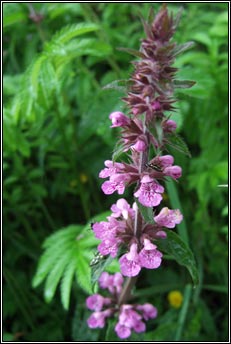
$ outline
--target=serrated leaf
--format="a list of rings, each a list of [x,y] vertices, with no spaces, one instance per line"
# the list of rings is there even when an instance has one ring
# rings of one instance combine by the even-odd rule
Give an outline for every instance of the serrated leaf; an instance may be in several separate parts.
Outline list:
[[[61,284],[61,301],[64,308],[64,309],[68,310],[69,306],[71,289],[74,276],[74,275],[76,271],[76,261],[74,260],[70,262],[70,263],[66,269],[66,270],[63,276]]]
[[[45,240],[42,246],[43,248],[47,248],[50,246],[57,245],[57,248],[61,241],[63,244],[70,241],[70,239],[74,238],[79,234],[80,234],[83,228],[83,226],[79,225],[69,225],[69,226],[59,230],[51,235],[47,238]]]
[[[84,290],[89,293],[91,292],[91,273],[89,265],[90,249],[93,245],[93,242],[85,240],[85,236],[93,237],[92,233],[83,233],[83,226],[72,225],[53,234],[45,240],[43,247],[45,251],[40,259],[37,271],[32,282],[33,287],[36,287],[46,279],[44,294],[46,301],[50,302],[52,299],[59,283],[62,279],[61,288],[61,300],[65,309],[68,309],[72,282],[75,274],[77,278],[77,282],[81,287]]]
[[[176,46],[173,51],[173,56],[176,56],[181,53],[193,47],[195,44],[195,43],[191,41],[180,45],[178,45]]]
[[[195,81],[185,80],[174,80],[174,82],[173,83],[175,88],[179,88],[182,89],[189,88],[193,87],[196,83]]]
[[[46,45],[45,50],[49,52],[53,44],[61,44],[65,43],[78,36],[83,34],[98,30],[99,28],[96,24],[86,23],[78,23],[80,24],[69,25],[63,28],[53,36],[52,40],[48,43]]]
[[[166,141],[166,145],[167,144],[174,148],[180,152],[188,156],[189,157],[191,157],[191,154],[185,142],[184,141],[178,134],[175,133],[170,135]]]
[[[136,203],[145,221],[149,223],[153,224],[155,223],[153,213],[153,208],[151,207],[147,207],[143,205],[137,200],[136,199]]]
[[[170,255],[181,265],[185,266],[188,270],[192,278],[193,282],[195,286],[199,283],[199,278],[195,260],[193,254],[191,250],[180,237],[179,235],[178,235],[174,232],[170,230],[167,233],[167,238],[165,239],[158,240],[158,246],[161,251]]]
[[[105,269],[108,265],[110,265],[114,258],[113,258],[110,256],[106,257],[108,258],[104,258],[98,262],[98,263],[91,267],[91,283],[94,285],[98,280],[101,274]]]
[[[78,252],[77,256],[77,260],[78,264],[76,266],[76,276],[77,282],[82,289],[89,294],[93,293],[92,292],[91,279],[91,270],[89,264],[89,262],[85,259],[83,255],[82,255]]]
[[[68,263],[70,262],[71,258],[70,252],[67,251],[63,257],[59,257],[59,258],[56,262],[55,267],[54,265],[48,276],[45,284],[44,295],[46,302],[51,302],[55,293],[57,286],[60,281],[64,271]]]

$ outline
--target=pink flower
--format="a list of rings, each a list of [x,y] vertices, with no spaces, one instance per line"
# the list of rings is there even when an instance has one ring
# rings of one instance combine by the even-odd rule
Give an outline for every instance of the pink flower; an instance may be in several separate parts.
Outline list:
[[[102,272],[102,274],[100,276],[99,280],[98,280],[100,288],[105,289],[110,287],[113,286],[113,276],[109,275],[109,273],[107,272]]]
[[[148,303],[144,303],[146,304],[136,306],[136,309],[142,312],[142,316],[146,321],[150,319],[156,318],[158,313],[157,310],[157,308],[152,305]]]
[[[122,274],[118,272],[113,276],[113,286],[115,287],[117,295],[118,293],[119,295],[122,289],[122,285],[124,280]]]
[[[161,110],[161,105],[159,101],[155,101],[151,104],[154,111],[158,111]]]
[[[136,142],[136,143],[131,146],[131,148],[135,149],[138,152],[142,152],[146,150],[147,148],[147,143],[145,142],[146,141],[139,138]]]
[[[117,127],[121,127],[128,126],[130,123],[130,119],[121,112],[117,111],[110,114],[109,116],[110,120],[111,118],[112,124],[111,128]]]
[[[164,192],[164,188],[148,175],[142,176],[140,188],[134,193],[134,197],[138,197],[139,202],[143,205],[149,207],[151,207],[159,205],[162,199],[162,197],[160,194]]]
[[[158,238],[164,239],[168,236],[167,235],[164,231],[160,230],[162,231],[158,231],[155,235],[157,239]]]
[[[136,312],[133,308],[133,306],[128,304],[125,304],[121,306],[119,317],[119,323],[123,325],[125,325],[130,328],[133,328],[136,323],[142,319],[141,315]]]
[[[124,164],[122,163],[118,163],[108,160],[107,159],[104,163],[106,167],[99,173],[99,177],[102,178],[106,178],[111,176],[119,172],[124,169]]]
[[[118,337],[122,339],[124,339],[128,338],[131,334],[131,329],[128,327],[119,323],[117,323],[117,325],[115,327],[115,331]]]
[[[99,285],[102,289],[106,289],[107,288],[112,294],[116,291],[117,295],[121,292],[123,281],[124,280],[120,272],[113,274],[115,275],[110,275],[106,272],[102,272],[102,273],[99,279]]]
[[[103,328],[105,325],[105,318],[111,315],[111,311],[110,310],[106,310],[102,312],[96,312],[92,313],[92,315],[88,318],[87,323],[90,328]]]
[[[104,193],[107,194],[111,194],[116,191],[119,193],[117,194],[123,194],[125,189],[125,183],[130,180],[129,174],[127,174],[123,173],[125,174],[115,174],[111,176],[109,181],[105,181],[102,185],[101,187]]]
[[[162,169],[163,168],[165,168],[172,165],[174,162],[174,158],[170,155],[165,155],[163,156],[159,156],[158,159],[160,161]]]
[[[121,272],[124,276],[132,277],[138,275],[141,269],[139,258],[137,251],[137,244],[133,243],[130,248],[130,252],[127,252],[129,253],[123,255],[119,260]]]
[[[175,166],[170,166],[165,168],[163,171],[163,173],[167,176],[169,176],[175,179],[176,179],[180,178],[182,174],[182,170],[180,166],[174,165]]]
[[[134,331],[137,333],[145,332],[146,331],[146,327],[145,323],[141,321],[137,321],[133,327]]]
[[[92,227],[96,238],[104,240],[102,239],[108,238],[109,234],[110,233],[112,232],[110,226],[111,225],[107,222],[104,221],[97,223],[94,223]],[[114,232],[112,234],[114,237]]]
[[[163,129],[165,132],[169,132],[170,133],[176,130],[177,126],[176,122],[172,120],[168,120],[164,121],[162,125],[163,125]]]
[[[111,299],[109,298],[105,298],[103,297],[99,294],[94,294],[90,296],[86,299],[86,304],[88,308],[88,309],[96,311],[101,311],[104,305],[107,305],[111,303]]]
[[[159,267],[161,263],[162,253],[157,250],[145,250],[144,248],[140,251],[139,256],[141,266],[146,268],[149,269],[155,269]]]
[[[110,238],[103,240],[98,246],[98,250],[102,255],[106,255],[110,254],[111,256],[111,257],[115,258],[117,254],[118,250],[118,246],[120,242],[115,238]]]
[[[133,210],[125,199],[121,198],[115,203],[117,204],[113,204],[111,208],[112,212],[113,212],[111,216],[117,218],[121,216],[122,215],[124,219],[128,219],[129,213],[132,217],[134,214],[134,210]]]
[[[155,222],[159,225],[162,226],[169,228],[174,228],[176,224],[178,224],[182,221],[183,217],[179,209],[173,210],[171,210],[166,207],[164,207],[157,216],[154,217]]]

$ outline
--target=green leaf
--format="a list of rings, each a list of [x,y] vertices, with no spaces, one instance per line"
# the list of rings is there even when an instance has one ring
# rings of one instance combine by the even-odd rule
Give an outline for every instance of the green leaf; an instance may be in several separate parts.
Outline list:
[[[83,290],[89,294],[93,293],[92,292],[91,277],[91,270],[89,264],[89,263],[81,252],[80,250],[77,254],[77,259],[76,257],[77,262],[76,269],[76,274],[77,282]]]
[[[101,274],[106,268],[109,264],[110,265],[114,258],[113,258],[110,256],[106,257],[108,258],[102,258],[98,263],[93,266],[92,267],[91,277],[91,281],[93,285],[97,282]]]
[[[141,52],[137,50],[129,48],[127,48],[119,47],[121,48],[117,48],[117,50],[123,51],[128,53],[136,57],[143,58],[141,59],[145,58],[145,55]]]
[[[52,268],[52,269],[48,275],[46,282],[44,292],[44,296],[47,303],[51,302],[55,293],[57,286],[64,272],[64,271],[71,259],[70,251],[69,253],[68,251],[64,253],[64,256],[58,258],[55,265]]]
[[[189,157],[191,157],[191,154],[185,142],[184,141],[178,134],[174,133],[170,135],[166,141],[166,143],[180,152],[188,156]]]
[[[74,259],[68,266],[65,271],[62,279],[61,286],[61,301],[64,308],[64,309],[68,310],[69,308],[70,296],[72,284],[74,276],[76,269],[76,262]]]
[[[57,33],[53,36],[52,40],[48,43],[47,44],[45,48],[46,51],[50,51],[52,49],[52,45],[62,44],[67,42],[74,38],[75,37],[94,31],[99,30],[99,26],[95,24],[87,23],[81,23],[77,24],[69,25],[63,28]]]
[[[143,205],[137,200],[136,199],[136,203],[145,221],[149,223],[153,224],[156,222],[154,221],[153,208],[151,207],[147,207]]]
[[[37,270],[32,282],[32,286],[36,287],[45,280],[44,296],[46,301],[50,302],[53,298],[58,285],[61,281],[61,301],[65,309],[68,309],[72,284],[75,275],[76,275],[77,281],[81,288],[89,294],[91,291],[91,270],[89,266],[91,248],[96,245],[97,242],[91,231],[87,231],[83,232],[83,226],[71,225],[58,231],[47,238],[43,244],[43,249],[45,250],[40,259]]]
[[[27,11],[23,12],[22,7],[16,6],[14,6],[18,4],[13,3],[11,4],[4,4],[3,9],[3,27],[4,29],[9,26],[12,25],[18,24],[26,21],[28,17],[28,16],[26,12]]]
[[[188,80],[174,80],[174,82],[173,83],[175,88],[185,89],[186,88],[190,88],[196,84],[196,82]]]
[[[188,270],[192,278],[193,282],[195,286],[198,284],[199,280],[198,273],[195,260],[192,252],[190,249],[180,237],[179,235],[178,235],[174,232],[170,230],[167,233],[167,238],[165,239],[158,240],[158,247],[159,247],[161,251],[170,255],[181,265],[185,266]]]

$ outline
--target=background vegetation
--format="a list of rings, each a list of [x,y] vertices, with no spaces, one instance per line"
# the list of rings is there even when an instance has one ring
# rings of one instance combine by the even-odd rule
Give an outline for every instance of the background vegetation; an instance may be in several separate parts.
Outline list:
[[[140,14],[146,19],[151,6],[157,11],[161,3],[34,3],[3,3],[4,106],[3,169],[4,178],[3,237],[4,256],[3,261],[3,299],[4,340],[23,341],[98,341],[106,339],[116,340],[101,331],[88,329],[85,322],[90,313],[85,309],[84,302],[89,289],[89,263],[93,256],[97,242],[92,236],[89,223],[93,219],[104,218],[105,213],[118,196],[107,197],[101,192],[98,172],[102,169],[104,160],[110,158],[116,140],[117,132],[109,129],[110,123],[108,116],[112,111],[124,109],[122,88],[113,89],[104,87],[114,81],[127,79],[132,70],[131,61],[135,58],[116,48],[121,47],[139,49],[140,38],[144,37]],[[183,227],[177,228],[184,240],[188,242],[196,258],[200,279],[199,284],[195,289],[191,285],[191,279],[186,269],[167,258],[159,270],[144,272],[138,284],[136,295],[142,301],[153,303],[159,310],[159,318],[149,325],[147,334],[138,337],[132,336],[131,340],[141,340],[226,341],[228,337],[227,263],[228,259],[227,189],[217,186],[228,182],[228,128],[227,75],[228,3],[209,3],[180,3],[184,10],[175,39],[179,43],[194,41],[195,47],[178,57],[175,65],[180,68],[179,78],[193,80],[198,83],[190,90],[179,90],[177,96],[179,100],[177,112],[173,116],[178,124],[178,131],[188,145],[192,155],[191,159],[174,150],[175,162],[183,167],[183,176],[178,184],[169,190],[169,197],[166,201],[181,209],[185,219]],[[181,291],[184,297],[183,307],[176,309],[168,303],[167,294],[173,290]],[[169,9],[176,13],[180,4],[169,3]],[[45,253],[38,267],[38,261],[45,249]]]

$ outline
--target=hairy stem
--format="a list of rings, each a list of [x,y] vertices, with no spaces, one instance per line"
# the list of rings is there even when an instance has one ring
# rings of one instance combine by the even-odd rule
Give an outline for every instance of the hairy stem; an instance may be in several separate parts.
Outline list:
[[[118,301],[118,305],[119,307],[123,304],[131,297],[131,293],[132,289],[135,284],[137,280],[138,276],[134,276],[136,277],[130,277],[127,279],[125,284],[121,293]]]

